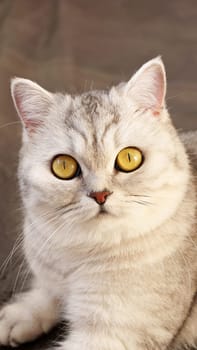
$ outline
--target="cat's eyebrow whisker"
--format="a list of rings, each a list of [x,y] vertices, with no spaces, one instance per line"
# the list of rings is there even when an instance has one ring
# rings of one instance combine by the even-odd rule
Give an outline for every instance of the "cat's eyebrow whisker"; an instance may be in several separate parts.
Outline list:
[[[175,98],[184,96],[184,94],[186,93],[182,92],[181,93],[174,95],[166,97],[166,101],[171,100]]]
[[[90,82],[90,90],[93,90],[94,85],[94,81],[92,79]]]
[[[2,125],[0,125],[0,129],[2,129],[6,127],[11,126],[18,124],[22,124],[21,123],[20,121],[14,121],[16,122],[12,122],[6,123]]]

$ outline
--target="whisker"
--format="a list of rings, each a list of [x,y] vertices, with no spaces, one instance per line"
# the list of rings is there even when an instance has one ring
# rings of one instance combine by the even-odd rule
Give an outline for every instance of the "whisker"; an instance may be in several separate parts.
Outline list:
[[[0,268],[0,276],[1,278],[4,274],[9,264],[13,257],[20,248],[22,251],[23,239],[24,241],[23,232],[19,234],[18,238],[17,238],[13,247],[9,254],[4,261]],[[24,257],[22,264],[20,264],[19,270],[18,272],[14,283],[13,292],[16,290],[19,277],[19,276],[24,265],[25,259]],[[38,218],[45,218],[50,215],[51,215],[51,212],[45,212],[45,213],[39,216]],[[28,229],[34,229],[34,226],[35,222],[31,222],[28,226]],[[47,222],[50,222],[57,218],[58,216],[54,217],[50,220]]]
[[[13,247],[8,255],[2,264],[0,268],[0,277],[1,279],[4,274],[9,264],[13,257],[22,245],[23,239],[22,235],[20,234],[17,238],[15,242]]]
[[[154,203],[149,201],[141,200],[137,200],[131,199],[133,200],[121,200],[122,203],[129,203],[130,204],[135,203],[143,205],[154,205]]]
[[[19,293],[21,293],[24,289],[25,284],[28,278],[31,273],[31,271],[28,265],[26,265],[26,268],[24,272],[24,278],[20,288]],[[24,262],[23,265],[24,267]]]
[[[6,123],[2,125],[0,125],[0,129],[2,129],[6,127],[18,124],[22,124],[21,123],[20,121],[14,121],[16,122],[12,122]]]
[[[56,230],[54,231],[44,243],[41,247],[40,249],[34,258],[34,260],[38,258],[40,254],[43,250],[47,244],[50,239],[52,238],[54,232],[54,235],[58,229],[59,230],[59,228]],[[27,266],[24,278],[21,286],[20,291],[23,290],[25,283],[28,277],[31,272],[31,271]],[[15,286],[14,290],[16,290],[17,283],[22,269],[24,265],[26,259],[24,257],[22,264],[22,265],[19,270],[17,276],[17,281],[15,281]],[[58,217],[57,214],[56,216],[50,219],[47,223],[47,224],[55,221]],[[42,225],[39,225],[39,227],[42,226],[41,227],[45,225],[45,223]],[[64,222],[63,224],[65,224]]]
[[[134,200],[131,201],[131,202],[146,206],[151,205],[153,205],[153,203],[141,200],[140,201]]]
[[[34,260],[35,260],[39,257],[43,250],[51,239],[52,239],[56,232],[57,233],[66,223],[64,222],[60,224],[58,228],[53,231],[49,237],[45,240],[43,244],[38,251],[35,257],[34,256]],[[57,219],[56,217],[55,219]]]
[[[52,211],[46,212],[41,215],[37,217],[35,221],[30,223],[30,224],[26,229],[32,230],[36,229],[36,223],[38,218],[45,219],[38,224],[38,228],[42,230],[42,226],[45,228],[44,232],[45,236],[47,234],[46,229],[50,234],[51,228],[50,223],[55,222],[62,214],[66,214],[69,219],[70,223],[68,224],[64,219],[59,225],[49,236],[50,237],[43,239],[43,243],[38,250],[35,244],[34,248],[32,243],[32,246],[33,254],[34,255],[31,263],[34,264],[41,255],[43,251],[46,252],[46,246],[47,248],[47,252],[51,249],[54,235],[65,227],[66,225],[66,229],[71,232],[72,226],[76,219],[76,211],[82,207],[73,203],[65,208],[65,206],[58,208],[54,208],[56,215],[52,217]],[[24,266],[26,258],[24,258],[21,264],[14,283],[13,289],[13,293],[16,291],[18,283],[19,277]],[[19,289],[22,290],[31,271],[28,267],[25,272],[23,280]],[[84,212],[79,211],[79,216],[84,216]],[[48,216],[50,218],[45,220]],[[47,224],[49,228],[48,231]],[[36,245],[36,239],[35,242]]]
[[[26,257],[25,259],[24,257],[19,267],[14,283],[12,290],[12,295],[15,294],[17,287],[18,280],[22,270],[26,261]]]
[[[63,214],[68,212],[72,210],[72,209],[76,209],[80,208],[79,204],[76,208],[76,204],[79,202],[74,202],[64,205],[61,206],[54,209],[57,211],[60,211],[60,213],[64,213]]]
[[[132,196],[137,197],[144,197],[147,198],[145,197],[150,198],[152,197],[150,195],[146,195],[134,194],[129,194],[131,195],[127,195],[127,197],[134,197]]]

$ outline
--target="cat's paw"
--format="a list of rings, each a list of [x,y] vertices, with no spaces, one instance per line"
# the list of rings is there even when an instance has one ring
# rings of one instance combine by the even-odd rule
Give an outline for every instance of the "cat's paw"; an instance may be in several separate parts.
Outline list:
[[[8,305],[3,308],[0,313],[0,345],[9,346],[15,347],[25,342],[33,340],[44,332],[43,326],[38,317],[34,314],[30,312],[25,305],[18,303],[15,303]]]
[[[11,303],[4,306],[0,312],[0,345],[11,346],[15,347],[25,342],[28,342],[34,340],[42,334],[47,332],[59,321],[60,311],[60,306],[58,302],[54,298],[50,297],[46,291],[40,289],[37,290],[35,289],[17,296],[16,301]]]

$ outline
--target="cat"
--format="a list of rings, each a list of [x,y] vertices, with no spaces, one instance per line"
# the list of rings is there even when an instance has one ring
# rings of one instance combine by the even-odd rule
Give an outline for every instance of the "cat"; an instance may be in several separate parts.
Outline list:
[[[144,64],[127,83],[122,83],[106,91],[92,91],[77,95],[50,93],[32,81],[15,77],[11,83],[11,94],[23,127],[23,139],[19,165],[18,176],[24,208],[24,252],[33,276],[30,290],[19,295],[3,307],[0,313],[0,344],[14,346],[30,341],[47,332],[61,320],[69,320],[69,333],[56,348],[62,350],[150,350],[180,349],[184,346],[197,346],[197,217],[196,210],[197,132],[179,135],[172,124],[165,102],[166,90],[166,74],[162,59],[157,57]]]

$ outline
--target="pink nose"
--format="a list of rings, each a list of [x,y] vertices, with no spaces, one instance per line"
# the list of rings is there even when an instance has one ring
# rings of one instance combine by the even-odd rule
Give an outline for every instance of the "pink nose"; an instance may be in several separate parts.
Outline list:
[[[94,199],[97,203],[101,205],[104,204],[107,198],[111,193],[112,192],[107,191],[103,191],[101,192],[91,192],[89,196]]]

